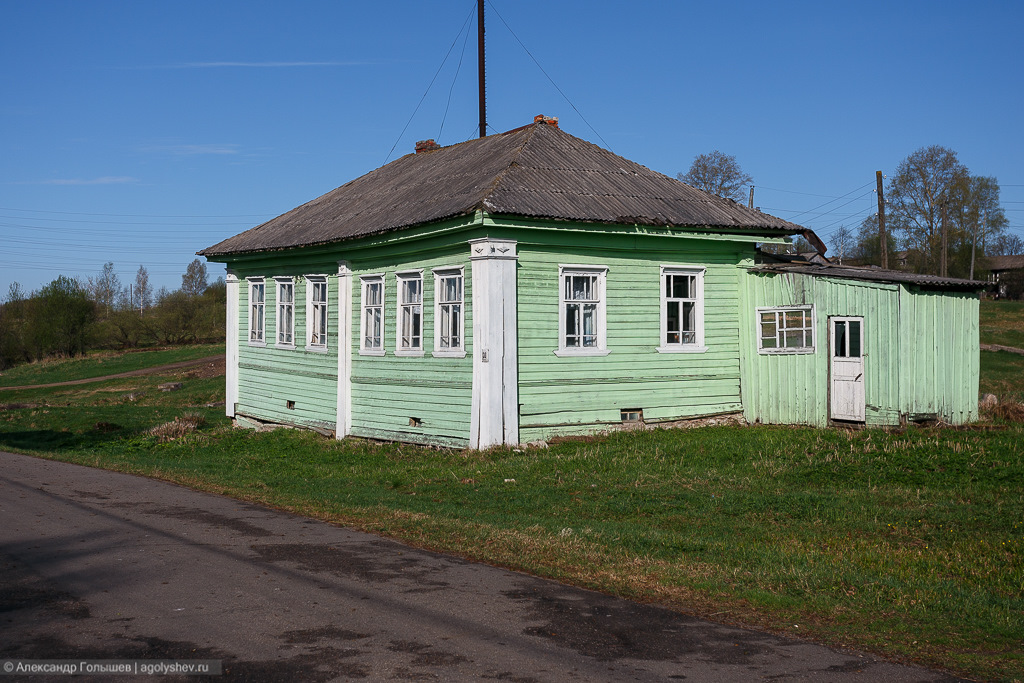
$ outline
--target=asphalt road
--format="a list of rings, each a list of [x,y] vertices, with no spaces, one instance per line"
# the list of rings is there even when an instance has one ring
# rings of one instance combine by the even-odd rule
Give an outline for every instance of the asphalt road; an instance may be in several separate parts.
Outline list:
[[[746,680],[923,682],[956,680],[939,673],[752,631],[729,627],[484,565],[414,549],[389,540],[154,480],[0,452],[0,662],[15,658],[48,659],[222,659],[225,680],[268,681],[394,680],[501,681],[742,681]]]

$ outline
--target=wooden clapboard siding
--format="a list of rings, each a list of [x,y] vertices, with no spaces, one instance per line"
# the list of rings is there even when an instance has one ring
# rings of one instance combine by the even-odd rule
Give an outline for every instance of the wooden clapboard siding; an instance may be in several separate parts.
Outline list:
[[[520,440],[527,441],[554,435],[579,433],[621,424],[621,409],[643,409],[646,421],[670,420],[741,410],[738,336],[740,292],[738,262],[751,246],[723,241],[608,235],[593,236],[568,234],[538,236],[531,234],[519,242],[519,366]],[[554,353],[559,344],[559,265],[606,265],[607,356],[558,358]],[[704,321],[706,353],[659,353],[661,316],[661,265],[705,267],[704,289],[705,303]]]
[[[464,241],[458,241],[418,259],[407,257],[399,262],[392,254],[372,254],[353,263],[352,342],[352,435],[363,437],[466,448],[469,442],[472,383],[472,290],[468,247]],[[433,270],[463,266],[464,282],[464,333],[466,354],[464,358],[434,357],[434,316],[435,292]],[[415,357],[396,356],[398,295],[396,272],[423,270],[423,355]],[[385,356],[360,355],[361,275],[385,274],[384,336]],[[410,425],[410,417],[420,421],[418,426]]]
[[[830,419],[829,394],[830,380],[829,317],[863,316],[866,425],[889,426],[920,416],[935,416],[958,425],[977,418],[978,359],[969,349],[977,347],[977,294],[921,290],[905,284],[868,282],[788,273],[750,273],[745,279],[744,293],[747,322],[741,327],[743,371],[743,401],[746,420],[767,423],[827,426]],[[815,352],[811,354],[759,354],[756,327],[756,308],[807,304],[815,307]]]
[[[239,388],[238,413],[266,421],[334,429],[337,414],[338,314],[339,307],[337,277],[329,274],[337,270],[337,264],[305,261],[300,269],[290,258],[277,262],[266,261],[257,268],[237,269],[241,281],[239,287]],[[326,352],[305,351],[308,336],[306,302],[307,275],[328,275],[328,344]],[[290,276],[295,278],[294,349],[277,348],[277,294],[274,276]],[[249,277],[265,277],[265,346],[253,346],[248,343],[249,309]],[[288,407],[289,400],[295,403],[293,408]]]

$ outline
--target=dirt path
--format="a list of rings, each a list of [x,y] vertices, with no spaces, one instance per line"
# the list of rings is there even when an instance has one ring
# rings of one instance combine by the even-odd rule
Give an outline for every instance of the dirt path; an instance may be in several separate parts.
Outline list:
[[[223,354],[197,359],[119,373],[97,377],[44,384],[0,387],[0,391],[9,390],[46,388],[77,385],[104,381],[114,379],[160,373],[164,371],[187,368],[205,364],[219,362],[223,365],[225,358]]]
[[[1000,345],[990,344],[980,344],[980,349],[984,351],[1007,352],[1020,355],[1024,355],[1024,349]]]

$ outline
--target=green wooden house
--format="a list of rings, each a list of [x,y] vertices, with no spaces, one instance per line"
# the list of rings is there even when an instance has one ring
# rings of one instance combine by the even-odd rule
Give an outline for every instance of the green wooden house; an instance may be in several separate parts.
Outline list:
[[[825,425],[835,421],[887,425],[927,415],[959,424],[976,418],[978,377],[978,283],[803,264],[762,263],[756,245],[812,233],[795,224],[702,192],[566,133],[551,119],[539,116],[532,125],[444,148],[427,141],[411,153],[270,221],[198,253],[228,266],[227,413],[241,420],[290,424],[363,437],[475,448],[720,414],[742,413],[748,421]]]

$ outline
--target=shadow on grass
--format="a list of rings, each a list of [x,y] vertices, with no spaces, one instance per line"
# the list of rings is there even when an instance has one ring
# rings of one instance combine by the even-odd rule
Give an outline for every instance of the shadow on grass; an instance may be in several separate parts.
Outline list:
[[[137,436],[139,432],[124,429],[116,425],[108,423],[99,423],[93,430],[82,432],[61,431],[50,429],[40,429],[4,432],[0,433],[0,449],[49,452],[54,451],[74,451],[98,449],[107,450],[116,442],[123,442],[128,437]]]

